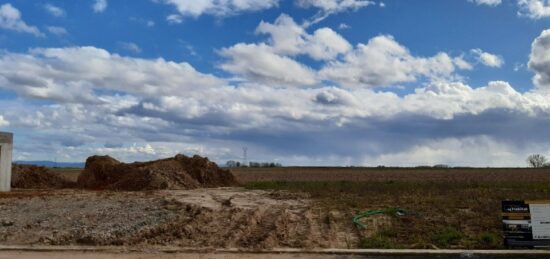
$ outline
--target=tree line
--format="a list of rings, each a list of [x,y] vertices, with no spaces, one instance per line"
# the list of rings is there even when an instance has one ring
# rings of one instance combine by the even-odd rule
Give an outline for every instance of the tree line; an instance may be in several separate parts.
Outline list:
[[[282,167],[282,164],[273,162],[254,162],[252,161],[246,164],[238,161],[231,160],[226,162],[226,167],[232,168],[241,167],[252,167],[256,168],[261,167],[269,168],[270,167]]]

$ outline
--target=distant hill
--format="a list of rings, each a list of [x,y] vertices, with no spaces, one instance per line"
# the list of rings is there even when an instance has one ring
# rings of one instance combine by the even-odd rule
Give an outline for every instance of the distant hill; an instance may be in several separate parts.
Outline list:
[[[33,165],[49,167],[70,168],[84,168],[85,164],[86,163],[80,162],[64,162],[44,161],[15,161],[14,163],[18,164]]]

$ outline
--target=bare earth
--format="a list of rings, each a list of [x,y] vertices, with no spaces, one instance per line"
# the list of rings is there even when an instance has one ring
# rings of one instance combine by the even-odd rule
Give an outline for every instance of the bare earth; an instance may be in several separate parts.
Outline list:
[[[259,249],[284,248],[356,248],[360,237],[369,234],[358,231],[350,221],[350,216],[337,211],[329,211],[316,209],[305,195],[236,188],[214,188],[210,189],[180,190],[169,190],[142,192],[87,191],[70,189],[41,191],[21,190],[0,194],[0,242],[4,245],[69,245],[124,246],[151,248],[162,246]],[[372,226],[369,231],[375,231],[378,224],[384,224],[384,217],[378,217],[376,222],[367,222]]]

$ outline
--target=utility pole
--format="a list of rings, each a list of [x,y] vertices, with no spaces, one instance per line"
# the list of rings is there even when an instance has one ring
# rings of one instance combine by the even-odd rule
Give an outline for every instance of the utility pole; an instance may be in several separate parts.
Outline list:
[[[247,155],[247,147],[243,147],[242,150],[243,148],[243,166],[248,166]]]

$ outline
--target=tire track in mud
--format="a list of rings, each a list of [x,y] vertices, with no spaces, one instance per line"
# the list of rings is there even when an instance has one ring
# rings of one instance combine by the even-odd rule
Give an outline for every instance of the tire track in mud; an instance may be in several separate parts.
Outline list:
[[[302,197],[286,194],[282,195],[278,194],[273,198],[271,193],[263,191],[236,191],[232,189],[204,189],[204,191],[180,191],[166,193],[165,199],[171,208],[176,206],[180,217],[177,221],[162,225],[144,235],[137,237],[135,241],[146,240],[161,245],[195,246],[202,247],[230,247],[254,249],[267,249],[277,247],[306,248],[350,248],[350,243],[359,240],[358,233],[349,220],[337,212],[325,212],[321,209],[313,208],[310,202]]]

